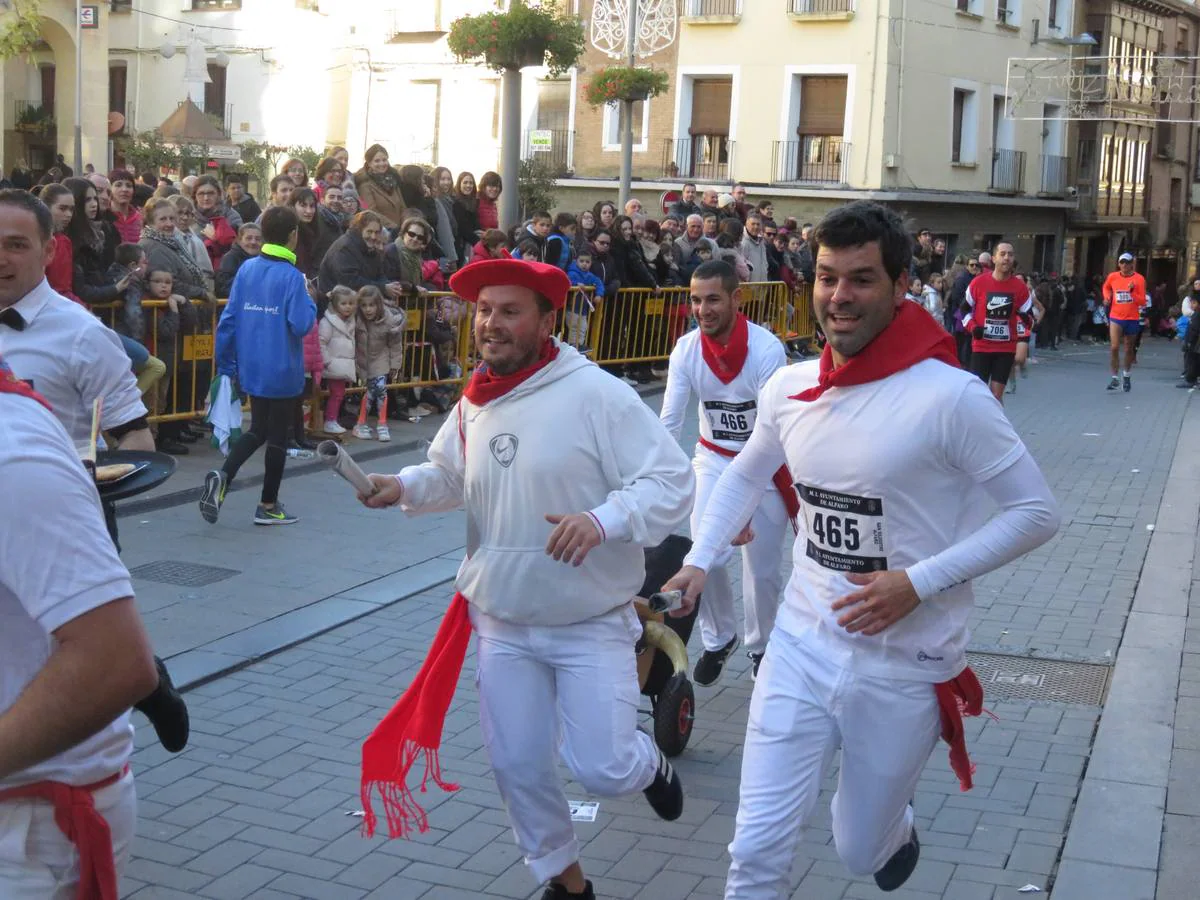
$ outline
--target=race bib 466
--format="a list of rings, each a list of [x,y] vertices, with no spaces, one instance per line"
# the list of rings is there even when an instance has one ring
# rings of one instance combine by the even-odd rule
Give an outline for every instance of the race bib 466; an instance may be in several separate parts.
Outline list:
[[[740,402],[720,401],[703,401],[704,410],[709,422],[712,439],[717,440],[744,442],[748,440],[755,424],[756,416],[756,402],[752,400]]]
[[[796,484],[807,529],[807,556],[822,567],[837,571],[861,573],[887,570],[885,517],[881,499],[830,491],[812,486]]]

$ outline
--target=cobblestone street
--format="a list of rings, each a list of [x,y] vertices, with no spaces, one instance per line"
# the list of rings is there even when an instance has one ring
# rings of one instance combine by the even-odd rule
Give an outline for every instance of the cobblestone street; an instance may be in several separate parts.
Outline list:
[[[450,598],[454,559],[463,542],[461,513],[412,520],[361,510],[327,472],[288,477],[282,495],[304,521],[264,536],[234,519],[253,505],[254,491],[231,495],[229,525],[205,526],[191,503],[124,520],[126,559],[131,567],[165,557],[257,569],[252,579],[226,581],[221,593],[190,595],[137,581],[153,637],[188,683],[242,665],[188,691],[194,736],[186,752],[169,757],[140,716],[135,766],[140,802],[139,836],[122,885],[122,897],[332,900],[540,896],[514,845],[482,746],[470,657],[446,726],[442,769],[462,790],[421,794],[432,828],[408,841],[360,837],[359,745],[415,674]],[[1164,770],[1157,821],[1134,801],[1118,826],[1130,833],[1112,835],[1112,806],[1095,805],[1082,789],[1104,703],[1017,698],[1029,658],[1114,666],[1130,643],[1125,629],[1162,520],[1195,516],[1196,474],[1181,493],[1172,473],[1181,432],[1200,423],[1192,393],[1172,387],[1179,368],[1179,345],[1147,340],[1130,394],[1106,392],[1107,351],[1073,343],[1058,352],[1043,351],[1005,407],[1054,488],[1063,510],[1063,528],[1050,544],[977,583],[971,650],[1011,657],[986,706],[996,715],[967,721],[968,741],[977,770],[975,790],[962,794],[939,744],[915,796],[922,861],[896,900],[1002,900],[1028,884],[1049,892],[1067,862],[1079,867],[1060,900],[1153,899],[1164,810],[1170,812],[1157,900],[1195,896],[1190,857],[1200,797],[1186,771],[1170,770],[1181,797],[1171,809]],[[722,895],[737,802],[742,740],[752,684],[740,654],[716,689],[699,688],[694,735],[677,764],[688,800],[679,822],[662,823],[641,797],[601,801],[595,823],[577,822],[585,868],[599,897],[712,900]],[[833,848],[828,810],[836,769],[794,863],[796,900],[867,900],[883,896],[871,879],[850,878]],[[1167,765],[1200,753],[1198,628],[1161,639],[1184,656],[1179,714],[1197,717],[1186,736],[1168,734]],[[287,649],[234,651],[212,643],[272,631],[275,620],[333,600],[342,618],[284,642]],[[1124,759],[1103,759],[1105,778],[1123,783],[1122,772],[1152,766],[1133,740]],[[1192,566],[1193,524],[1187,557],[1164,560],[1193,602],[1200,602]],[[1175,713],[1176,683],[1167,679],[1153,701]],[[416,458],[407,452],[372,463],[380,471]],[[418,588],[406,583],[406,567],[425,566]],[[580,786],[568,781],[568,798],[589,799]],[[1154,652],[1156,637],[1128,652]],[[695,440],[694,411],[686,440]],[[1153,856],[1140,856],[1152,836]]]

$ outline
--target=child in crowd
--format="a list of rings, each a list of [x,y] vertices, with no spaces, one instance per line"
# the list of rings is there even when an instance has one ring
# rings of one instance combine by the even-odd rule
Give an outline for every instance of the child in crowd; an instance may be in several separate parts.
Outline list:
[[[573,291],[565,315],[567,329],[568,343],[585,353],[590,313],[595,310],[595,304],[584,291]],[[593,260],[592,251],[582,248],[567,269],[567,275],[572,285],[593,288],[593,296],[596,302],[602,301],[605,295],[604,281],[590,271]]]
[[[690,284],[692,274],[699,265],[712,259],[716,251],[715,243],[709,238],[703,237],[697,241],[694,249],[682,267],[681,273],[684,284]]]
[[[329,394],[325,411],[324,431],[328,434],[339,435],[346,431],[338,422],[347,385],[356,379],[356,351],[355,346],[356,328],[355,317],[357,298],[355,291],[342,285],[337,285],[329,293],[329,306],[320,322],[319,335],[323,367],[323,377],[328,386]]]
[[[357,378],[366,388],[353,434],[357,438],[369,441],[373,435],[366,419],[373,406],[378,417],[375,435],[380,442],[390,442],[390,430],[388,424],[388,397],[387,384],[399,382],[404,362],[404,318],[387,310],[382,292],[375,285],[366,285],[359,290],[357,296],[357,315],[354,346]]]
[[[906,295],[906,299],[923,306],[923,284],[920,278],[914,276],[910,278],[909,287]]]
[[[527,239],[521,241],[516,250],[511,253],[512,258],[517,259],[536,262],[540,262],[541,249],[535,240]]]
[[[143,302],[153,302],[147,345],[151,352],[163,362],[165,373],[158,384],[158,409],[168,415],[177,411],[180,402],[186,409],[191,408],[190,393],[191,381],[176,370],[177,363],[182,356],[183,336],[196,333],[199,317],[194,306],[185,298],[173,292],[173,275],[168,270],[149,270],[145,279],[145,292]],[[157,442],[160,450],[177,455],[186,455],[188,451],[182,442],[185,436],[183,424],[179,422],[164,422],[159,427]]]
[[[470,262],[478,262],[490,259],[501,258],[506,258],[511,255],[508,250],[509,242],[506,233],[499,229],[488,229],[482,236],[481,240],[475,244]]]
[[[148,406],[155,406],[158,392],[150,393],[166,374],[166,364],[159,358],[151,354],[145,344],[145,324],[142,307],[142,298],[147,289],[145,278],[147,266],[145,251],[136,243],[122,243],[115,248],[114,261],[106,275],[119,287],[123,281],[126,285],[120,307],[113,316],[114,329],[121,336],[123,345],[130,358],[139,389],[143,395],[150,394]]]

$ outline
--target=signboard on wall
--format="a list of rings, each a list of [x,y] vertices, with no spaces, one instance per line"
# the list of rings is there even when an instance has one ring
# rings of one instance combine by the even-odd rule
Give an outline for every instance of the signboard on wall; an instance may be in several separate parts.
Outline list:
[[[552,130],[532,130],[529,134],[529,148],[530,152],[552,152]]]
[[[99,7],[95,5],[83,5],[79,7],[79,24],[81,29],[95,29],[99,27]]]

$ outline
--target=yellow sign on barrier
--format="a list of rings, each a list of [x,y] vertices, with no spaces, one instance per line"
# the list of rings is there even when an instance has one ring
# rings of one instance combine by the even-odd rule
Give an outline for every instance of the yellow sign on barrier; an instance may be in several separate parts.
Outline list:
[[[210,360],[214,358],[214,336],[210,334],[184,335],[182,341],[182,354],[183,360],[188,362]]]
[[[664,309],[664,299],[661,297],[650,297],[645,300],[644,311],[645,315],[659,316],[663,315]]]
[[[406,330],[411,331],[420,331],[422,327],[422,318],[423,320],[422,309],[407,309],[406,314]]]

